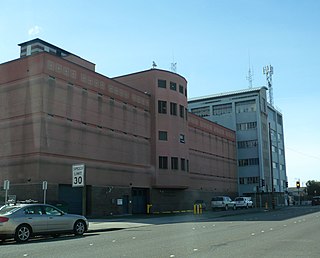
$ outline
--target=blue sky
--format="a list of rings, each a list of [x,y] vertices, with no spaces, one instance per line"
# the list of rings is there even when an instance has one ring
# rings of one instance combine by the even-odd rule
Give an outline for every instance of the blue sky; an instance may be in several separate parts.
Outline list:
[[[253,87],[266,85],[262,70],[264,66],[271,64],[274,68],[273,82],[275,106],[282,112],[284,117],[287,172],[290,186],[295,185],[295,180],[300,179],[303,185],[308,180],[320,180],[320,138],[319,134],[320,68],[320,1],[314,0],[277,0],[262,1],[258,0],[180,0],[148,1],[144,0],[120,1],[85,1],[75,0],[61,1],[11,0],[1,2],[0,17],[0,63],[19,58],[19,48],[17,44],[38,37],[86,59],[96,64],[96,71],[109,77],[126,74],[151,68],[152,62],[156,61],[157,68],[170,70],[172,61],[177,63],[177,72],[188,80],[188,90],[189,98],[248,88],[247,76],[249,65],[249,58],[254,75]]]

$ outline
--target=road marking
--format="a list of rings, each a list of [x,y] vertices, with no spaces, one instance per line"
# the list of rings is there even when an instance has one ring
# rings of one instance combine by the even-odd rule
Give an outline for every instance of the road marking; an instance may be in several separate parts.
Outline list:
[[[285,224],[282,226],[286,227],[288,225]]]
[[[194,226],[192,229],[195,230]]]
[[[116,240],[112,240],[113,243],[117,241]]]
[[[170,258],[172,258],[176,256],[172,254],[171,256],[170,254]]]
[[[254,236],[255,234],[256,233],[251,233],[251,236]]]
[[[270,228],[270,231],[274,230],[272,229],[274,228]]]
[[[264,233],[266,231],[262,230],[261,233]]]
[[[27,254],[22,255],[25,257],[29,255]]]
[[[132,237],[132,239],[136,239],[136,237]]]
[[[198,249],[194,248],[193,251],[198,251]]]
[[[93,246],[93,243],[90,243],[90,246]]]

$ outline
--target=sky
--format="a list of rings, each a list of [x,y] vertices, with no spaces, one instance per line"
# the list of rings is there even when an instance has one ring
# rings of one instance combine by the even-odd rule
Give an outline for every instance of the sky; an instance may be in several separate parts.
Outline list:
[[[284,124],[286,166],[289,186],[295,186],[295,181],[300,180],[303,187],[308,180],[320,180],[320,138],[319,134],[320,128],[319,104],[320,100],[320,1],[316,0],[260,0],[164,0],[158,1],[136,0],[102,1],[92,0],[88,1],[76,0],[61,1],[13,0],[8,1],[0,0],[0,64],[20,57],[18,44],[36,38],[40,38],[75,54],[96,64],[96,71],[108,77],[112,77],[150,69],[154,61],[159,69],[171,70],[171,63],[177,63],[176,71],[188,80],[188,98],[199,97],[219,93],[250,88],[247,78],[249,67],[253,73],[253,87],[266,86],[266,79],[262,72],[264,66],[270,65],[274,66],[273,83],[274,106],[283,114]]]

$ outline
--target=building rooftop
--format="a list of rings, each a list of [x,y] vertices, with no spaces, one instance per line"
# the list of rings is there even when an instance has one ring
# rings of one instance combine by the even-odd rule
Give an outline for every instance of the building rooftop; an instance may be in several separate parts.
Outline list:
[[[20,58],[32,55],[41,52],[47,52],[49,53],[65,59],[77,64],[94,71],[95,69],[95,64],[74,54],[56,46],[41,39],[37,38],[18,44],[19,47],[20,45]]]
[[[220,93],[205,96],[199,97],[191,98],[187,101],[190,102],[195,102],[201,100],[205,100],[214,98],[218,98],[223,97],[237,95],[241,94],[245,94],[249,93],[258,92],[262,89],[266,89],[267,91],[267,87],[263,86],[261,87],[259,87],[248,89],[239,90],[235,91]]]

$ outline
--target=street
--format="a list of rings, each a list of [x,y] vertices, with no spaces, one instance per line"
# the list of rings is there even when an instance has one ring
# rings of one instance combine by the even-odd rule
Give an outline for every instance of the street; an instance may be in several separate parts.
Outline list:
[[[72,236],[65,236],[57,238],[42,238],[34,239],[25,244],[18,244],[9,241],[1,244],[1,257],[108,257],[112,258],[123,257],[154,257],[158,258],[173,257],[273,257],[319,257],[320,249],[319,243],[320,235],[319,229],[320,211],[319,206],[303,206],[299,207],[288,207],[273,211],[266,211],[260,210],[217,212],[209,211],[202,215],[192,216],[171,216],[154,219],[153,225],[150,221],[146,225],[114,231],[89,232],[83,237],[76,238]]]

